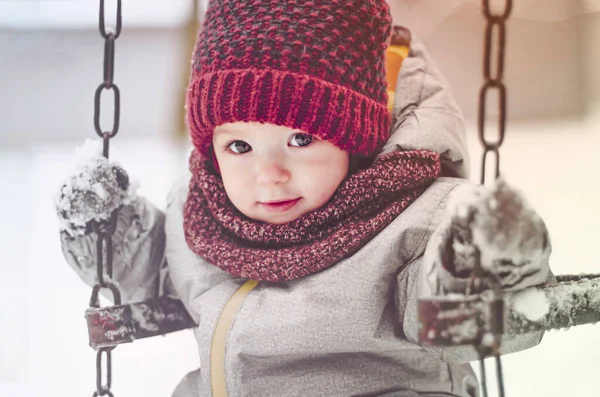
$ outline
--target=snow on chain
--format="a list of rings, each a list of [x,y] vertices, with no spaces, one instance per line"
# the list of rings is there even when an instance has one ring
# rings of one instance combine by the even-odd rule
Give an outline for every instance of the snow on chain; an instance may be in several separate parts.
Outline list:
[[[513,325],[513,332],[518,328],[523,328],[519,333],[536,330],[545,330],[567,328],[584,324],[595,323],[600,320],[600,278],[584,278],[578,281],[562,282],[552,286],[527,289],[517,293],[509,294],[508,303],[512,309],[510,321]]]

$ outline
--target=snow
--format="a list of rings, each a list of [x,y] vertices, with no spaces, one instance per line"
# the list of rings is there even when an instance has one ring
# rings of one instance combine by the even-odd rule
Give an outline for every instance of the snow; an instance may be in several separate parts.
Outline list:
[[[488,332],[482,336],[482,338],[481,342],[482,346],[492,347],[496,343],[496,339],[493,334],[492,334]]]
[[[455,325],[448,328],[448,331],[442,331],[441,335],[445,337],[452,336],[452,342],[456,344],[460,344],[467,340],[474,340],[478,332],[477,323],[475,318],[470,318],[460,323]]]
[[[123,317],[124,317],[125,309],[124,307],[119,307],[108,311],[100,311],[96,312],[101,323],[102,322],[115,323],[120,322]],[[113,330],[104,330],[104,336],[110,340],[121,339],[131,331],[126,325],[122,324],[119,327]]]
[[[569,283],[569,287],[564,289],[550,289],[547,295],[549,300],[556,306],[556,311],[568,317],[573,313],[589,310],[593,312],[597,313],[597,317],[600,317],[600,279],[584,279],[578,282]],[[573,325],[571,320],[569,325]]]
[[[550,311],[550,305],[545,293],[539,289],[529,288],[531,289],[526,289],[517,293],[514,298],[513,309],[532,321],[539,321]]]
[[[82,146],[75,147],[75,164],[80,167],[85,167],[86,164],[96,158],[103,156],[103,144],[102,140],[98,139],[93,139],[87,138]]]
[[[158,327],[156,321],[152,321],[150,317],[151,312],[149,307],[145,305],[141,305],[139,306],[132,306],[132,310],[131,312],[133,320],[143,329],[149,331],[157,331]],[[156,319],[157,321],[165,318],[164,314],[159,312],[155,312],[154,314],[157,318]]]

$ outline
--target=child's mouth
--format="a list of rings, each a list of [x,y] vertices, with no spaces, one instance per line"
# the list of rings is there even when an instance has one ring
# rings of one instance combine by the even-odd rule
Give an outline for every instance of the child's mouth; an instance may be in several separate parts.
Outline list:
[[[260,203],[267,211],[272,212],[283,212],[288,210],[295,206],[299,201],[302,198],[297,198],[297,199],[282,201],[263,203],[265,202],[260,202]]]

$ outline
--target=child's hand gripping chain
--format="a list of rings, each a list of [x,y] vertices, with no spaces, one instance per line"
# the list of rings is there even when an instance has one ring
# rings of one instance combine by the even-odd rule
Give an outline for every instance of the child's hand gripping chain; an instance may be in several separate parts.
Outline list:
[[[69,176],[62,187],[56,204],[62,231],[67,232],[70,236],[85,235],[91,232],[91,221],[98,221],[107,220],[116,209],[135,200],[135,193],[131,186],[129,178],[125,170],[120,166],[102,156],[101,151],[101,146],[98,142],[87,141],[83,148],[78,150],[77,168],[73,174]]]
[[[61,232],[61,246],[68,263],[85,283],[92,287],[98,283],[96,267],[97,249],[97,235],[93,231],[93,221],[101,222],[111,219],[117,209],[119,214],[115,218],[115,228],[112,240],[114,250],[112,254],[113,272],[112,278],[119,286],[123,303],[141,301],[166,294],[172,295],[172,290],[168,280],[166,262],[164,258],[164,213],[143,197],[136,194],[137,184],[132,183],[124,169],[113,161],[102,157],[102,141],[88,141],[76,152],[76,166],[60,189],[56,202],[56,206]]]
[[[443,295],[449,293],[479,292],[485,286],[474,272],[478,263],[482,272],[496,278],[504,290],[518,290],[545,283],[550,275],[550,270],[548,264],[551,248],[547,229],[542,219],[528,204],[522,196],[503,181],[499,179],[491,189],[476,185],[464,185],[448,206],[448,219],[445,227],[440,228],[433,236],[429,244],[439,244],[429,249],[430,257],[426,261],[425,283],[434,295]]]

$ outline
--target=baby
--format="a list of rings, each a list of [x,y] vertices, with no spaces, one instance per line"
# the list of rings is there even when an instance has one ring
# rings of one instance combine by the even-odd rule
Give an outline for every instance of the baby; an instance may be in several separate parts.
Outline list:
[[[114,243],[114,279],[119,283],[124,303],[168,294],[181,300],[198,325],[194,330],[202,368],[190,373],[175,390],[173,397],[222,396],[478,396],[478,382],[468,362],[479,358],[474,347],[433,348],[419,345],[416,303],[419,290],[433,290],[426,280],[440,281],[447,292],[464,282],[464,275],[453,275],[427,253],[440,248],[428,243],[433,234],[449,230],[448,202],[467,181],[469,167],[462,117],[441,75],[419,41],[414,38],[409,56],[403,63],[396,90],[394,117],[389,116],[383,55],[392,29],[389,8],[384,0],[211,0],[193,57],[193,70],[188,91],[187,120],[194,149],[190,157],[190,179],[174,184],[165,214],[142,197],[132,198],[126,172],[100,157],[87,172],[101,175],[101,188],[110,195],[68,183],[61,196],[62,246],[68,262],[90,286],[95,284],[95,240],[88,223],[119,207]],[[544,283],[548,276],[549,244],[545,241],[525,258],[538,269],[509,287],[523,288]],[[502,353],[530,348],[540,341],[541,333],[504,339]]]

